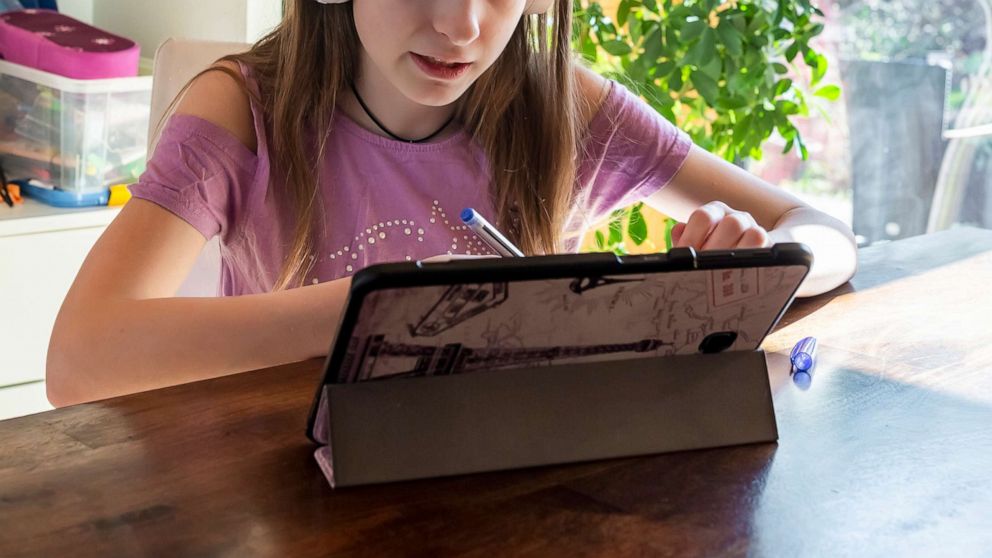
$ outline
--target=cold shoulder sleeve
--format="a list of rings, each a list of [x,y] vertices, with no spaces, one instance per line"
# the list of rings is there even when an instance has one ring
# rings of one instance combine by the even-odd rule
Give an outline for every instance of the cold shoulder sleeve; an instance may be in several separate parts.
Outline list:
[[[226,238],[247,210],[249,190],[254,181],[258,159],[255,154],[228,131],[210,122],[194,116],[178,114],[169,119],[145,171],[136,183],[130,187],[133,197],[148,200],[173,213],[191,225],[208,240],[217,235]]]
[[[582,222],[587,225],[614,209],[626,206],[648,197],[666,185],[681,167],[688,155],[692,143],[688,135],[679,129],[619,83],[611,81],[609,93],[589,125],[577,170],[576,209]]]

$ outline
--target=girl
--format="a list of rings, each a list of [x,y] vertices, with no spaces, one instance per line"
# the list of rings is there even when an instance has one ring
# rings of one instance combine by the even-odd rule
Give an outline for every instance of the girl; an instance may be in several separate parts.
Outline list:
[[[630,92],[576,64],[569,50],[572,0],[289,0],[283,23],[246,53],[225,58],[193,80],[166,125],[146,172],[132,189],[134,197],[91,251],[64,303],[52,335],[47,370],[48,399],[60,406],[325,355],[353,274],[358,268],[381,261],[419,259],[438,254],[476,255],[488,253],[455,218],[463,207],[475,207],[530,254],[575,250],[581,229],[611,209],[642,199],[682,222],[673,232],[677,245],[706,249],[763,246],[775,241],[805,241],[817,259],[800,295],[818,294],[845,282],[856,269],[854,237],[846,226],[699,148]],[[202,299],[172,298],[207,239],[220,235],[223,297]]]

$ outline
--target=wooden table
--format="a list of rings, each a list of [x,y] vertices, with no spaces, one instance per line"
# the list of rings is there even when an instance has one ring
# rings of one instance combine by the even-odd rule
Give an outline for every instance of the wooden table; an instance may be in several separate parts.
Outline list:
[[[852,283],[824,296],[797,302],[766,344],[781,440],[776,443],[337,490],[329,488],[317,467],[302,429],[321,363],[311,362],[249,373],[0,422],[0,556],[221,555],[522,555],[978,555],[992,550],[992,231],[960,229],[868,248],[862,252],[860,271]],[[815,334],[821,342],[821,360],[811,389],[803,392],[790,383],[784,356],[796,338]]]

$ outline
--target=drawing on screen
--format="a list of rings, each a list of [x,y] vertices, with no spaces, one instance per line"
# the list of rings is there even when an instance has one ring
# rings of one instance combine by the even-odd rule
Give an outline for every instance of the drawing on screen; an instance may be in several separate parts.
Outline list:
[[[718,330],[738,334],[728,350],[753,350],[788,299],[806,269],[800,266],[722,270],[671,272],[638,276],[562,278],[513,282],[498,282],[422,286],[374,291],[365,297],[338,374],[341,381],[358,381],[388,377],[462,373],[468,371],[697,353],[704,337]]]

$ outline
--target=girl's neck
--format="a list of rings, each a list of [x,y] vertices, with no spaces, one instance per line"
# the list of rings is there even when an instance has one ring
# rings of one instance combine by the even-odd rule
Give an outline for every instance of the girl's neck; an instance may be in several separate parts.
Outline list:
[[[356,89],[367,107],[384,126],[399,137],[413,139],[426,137],[438,130],[450,119],[456,108],[456,103],[438,107],[423,105],[412,101],[395,88],[385,76],[379,75],[374,65],[363,60],[355,84]],[[349,86],[341,91],[342,97],[339,103],[340,108],[353,120],[369,131],[384,137],[391,137],[371,119],[351,91]],[[454,122],[428,141],[438,141],[453,134],[458,130]]]

